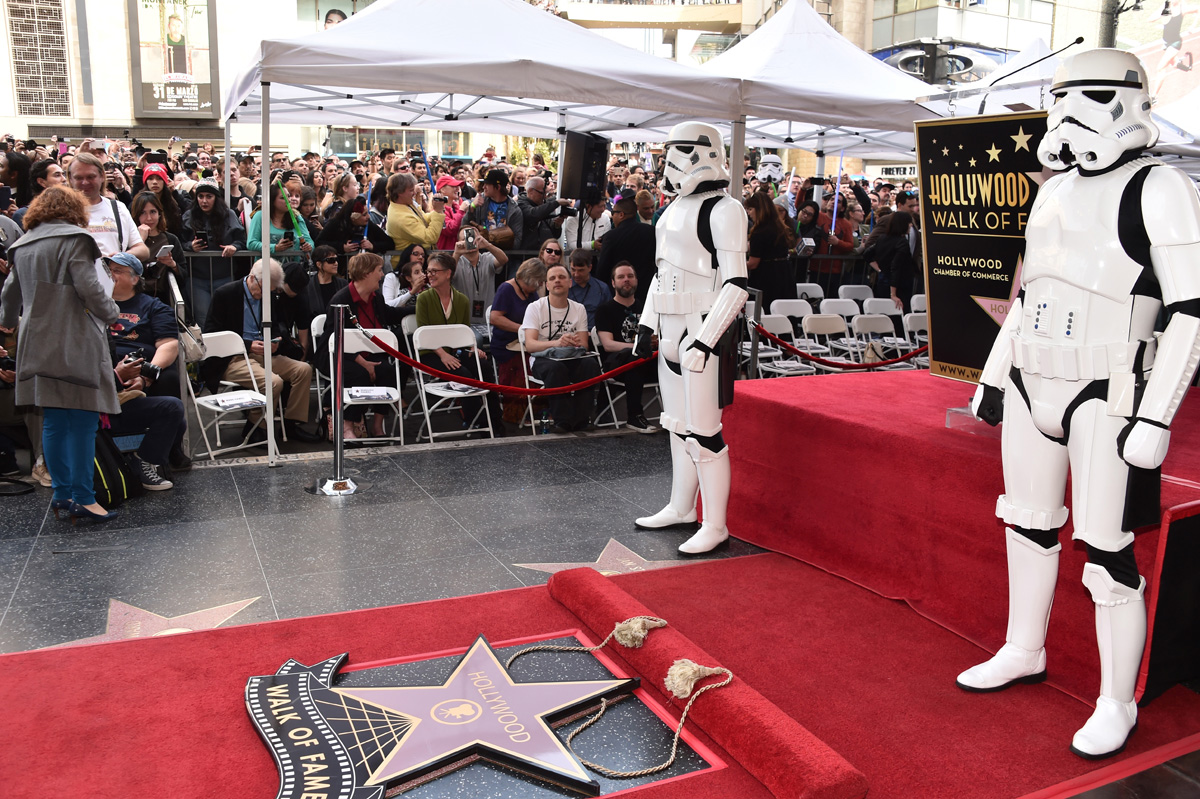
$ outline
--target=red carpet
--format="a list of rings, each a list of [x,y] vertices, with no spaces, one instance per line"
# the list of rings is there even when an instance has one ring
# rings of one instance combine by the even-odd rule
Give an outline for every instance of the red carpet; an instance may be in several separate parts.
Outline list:
[[[926,617],[993,651],[1003,643],[1006,625],[1007,584],[1002,523],[994,517],[995,501],[1002,488],[999,440],[945,428],[945,410],[967,405],[974,388],[916,371],[738,382],[736,403],[725,412],[725,437],[732,447],[733,483],[729,512],[733,535],[842,576],[884,596],[904,600]],[[1050,678],[1056,686],[1086,701],[1094,701],[1099,683],[1093,604],[1079,580],[1086,557],[1082,544],[1070,542],[1070,521],[1062,533],[1062,567],[1048,637]],[[1162,473],[1200,483],[1200,402],[1194,399],[1183,404],[1173,429],[1172,448]],[[1159,531],[1151,528],[1138,533],[1135,550],[1152,598]],[[1163,508],[1200,499],[1200,487],[1163,481]],[[967,652],[955,668],[971,666],[983,653]]]

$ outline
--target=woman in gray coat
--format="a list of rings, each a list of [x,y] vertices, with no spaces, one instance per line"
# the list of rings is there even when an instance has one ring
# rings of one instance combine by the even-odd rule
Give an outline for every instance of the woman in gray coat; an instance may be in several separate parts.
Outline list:
[[[107,341],[107,328],[119,318],[119,309],[99,280],[96,266],[101,251],[87,230],[89,216],[85,196],[65,186],[48,187],[31,203],[23,221],[28,232],[8,250],[11,272],[0,296],[0,326],[12,329],[20,321],[16,359],[15,404],[35,405],[44,409],[43,444],[44,456],[53,480],[55,514],[69,508],[72,517],[106,521],[116,515],[95,502],[93,458],[99,415],[120,413],[113,367]]]

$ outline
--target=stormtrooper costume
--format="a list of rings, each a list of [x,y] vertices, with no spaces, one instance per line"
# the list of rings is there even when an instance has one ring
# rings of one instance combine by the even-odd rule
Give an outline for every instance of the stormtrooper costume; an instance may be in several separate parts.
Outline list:
[[[651,335],[659,335],[659,382],[663,405],[660,425],[671,434],[672,484],[670,503],[656,514],[635,520],[639,527],[657,529],[696,522],[697,491],[703,497],[704,519],[701,528],[678,549],[689,554],[708,552],[727,539],[726,512],[730,483],[729,452],[722,438],[718,357],[712,357],[719,340],[740,312],[747,297],[747,216],[740,202],[724,192],[730,181],[721,134],[712,125],[692,122],[675,125],[666,146],[663,190],[678,196],[656,224],[656,275],[651,281],[633,354],[641,358],[651,352]]]
[[[1071,751],[1092,760],[1120,753],[1136,723],[1135,687],[1146,636],[1145,581],[1139,576],[1124,515],[1131,467],[1154,470],[1162,464],[1169,443],[1169,427],[1200,360],[1200,201],[1187,175],[1140,153],[1157,141],[1144,68],[1132,53],[1099,48],[1067,59],[1056,73],[1051,91],[1056,98],[1037,157],[1045,166],[1064,172],[1047,181],[1036,198],[1027,227],[1022,287],[985,364],[972,406],[976,416],[993,425],[1001,420],[1004,487],[995,512],[1005,521],[1009,584],[1009,617],[1005,643],[993,658],[962,673],[956,682],[965,690],[987,692],[1046,678],[1045,638],[1058,572],[1058,532],[1069,514],[1063,503],[1068,467],[1073,474],[1074,538],[1085,542],[1089,558],[1081,577],[1095,604],[1102,681],[1095,711],[1073,738]],[[1170,316],[1164,333],[1156,337],[1154,323],[1163,305]]]

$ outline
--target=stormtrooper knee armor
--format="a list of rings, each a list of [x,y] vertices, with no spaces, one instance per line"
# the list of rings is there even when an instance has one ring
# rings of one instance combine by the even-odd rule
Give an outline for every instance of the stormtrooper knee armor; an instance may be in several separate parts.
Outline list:
[[[971,408],[992,425],[1002,420],[1005,488],[996,512],[1008,526],[1009,621],[1005,644],[993,659],[961,673],[957,683],[966,690],[990,691],[1045,678],[1045,635],[1057,577],[1059,548],[1052,533],[1067,520],[1062,501],[1068,469],[1073,473],[1074,537],[1088,544],[1091,559],[1082,576],[1095,604],[1102,680],[1095,713],[1073,738],[1072,752],[1091,759],[1119,753],[1136,724],[1135,685],[1145,639],[1144,585],[1132,560],[1132,531],[1122,529],[1129,468],[1154,469],[1162,464],[1169,441],[1169,426],[1200,360],[1200,200],[1186,175],[1140,153],[1157,140],[1144,69],[1135,55],[1103,48],[1079,54],[1061,65],[1051,90],[1056,100],[1038,154],[1042,163],[1061,172],[1043,185],[1030,213],[1021,290],[989,355]],[[1163,305],[1170,315],[1166,331],[1156,337],[1153,325]]]
[[[697,492],[703,498],[704,520],[700,530],[679,548],[682,553],[695,554],[709,551],[727,539],[726,512],[730,480],[729,454],[721,435],[719,363],[713,355],[723,334],[739,313],[747,297],[747,218],[741,203],[724,193],[730,181],[720,131],[708,124],[690,122],[673,127],[666,148],[663,189],[677,196],[656,225],[656,274],[650,285],[634,351],[638,357],[649,354],[651,335],[659,336],[659,381],[664,407],[659,424],[671,434],[672,490],[669,504],[656,514],[636,520],[640,527],[658,529],[695,521]]]

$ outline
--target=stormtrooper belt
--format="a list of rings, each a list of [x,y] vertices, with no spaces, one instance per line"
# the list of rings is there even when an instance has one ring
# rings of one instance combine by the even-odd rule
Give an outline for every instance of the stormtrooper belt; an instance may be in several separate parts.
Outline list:
[[[1138,350],[1143,343],[1139,341],[1080,346],[1042,343],[1015,336],[1012,345],[1012,365],[1026,374],[1071,381],[1104,380],[1115,374],[1129,374],[1133,372]],[[1144,342],[1146,348],[1142,363],[1142,370],[1148,370],[1153,364],[1157,341],[1152,337]]]

